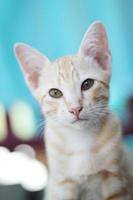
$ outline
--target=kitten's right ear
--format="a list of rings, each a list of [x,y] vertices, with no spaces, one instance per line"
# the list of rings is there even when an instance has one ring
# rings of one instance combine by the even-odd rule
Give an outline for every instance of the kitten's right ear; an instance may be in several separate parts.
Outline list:
[[[39,77],[42,70],[49,62],[49,60],[39,52],[31,47],[25,44],[21,43],[16,43],[14,47],[16,57],[21,67],[24,74],[26,80],[31,89],[33,90],[37,89],[39,80]]]

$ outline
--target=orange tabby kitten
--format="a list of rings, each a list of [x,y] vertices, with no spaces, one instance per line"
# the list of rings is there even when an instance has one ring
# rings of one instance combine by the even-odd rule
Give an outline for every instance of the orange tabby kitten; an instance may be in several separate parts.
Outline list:
[[[49,180],[46,198],[48,200],[76,200],[80,199],[85,200],[129,200],[133,199],[132,176],[131,160],[122,143],[121,128],[118,120],[108,107],[109,91],[109,85],[111,74],[111,55],[108,44],[107,37],[104,26],[101,22],[95,22],[86,33],[83,39],[78,53],[74,55],[63,57],[51,62],[44,56],[34,49],[24,44],[17,44],[15,47],[15,53],[24,73],[26,80],[40,104],[46,119],[46,125],[45,136],[49,169]]]

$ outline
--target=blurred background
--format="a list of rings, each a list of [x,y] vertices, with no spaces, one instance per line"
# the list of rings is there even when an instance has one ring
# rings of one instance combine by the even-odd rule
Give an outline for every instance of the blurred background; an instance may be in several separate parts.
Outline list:
[[[100,1],[94,0],[11,0],[0,0],[0,147],[0,160],[3,164],[3,172],[0,164],[0,200],[8,200],[7,194],[11,198],[12,190],[14,195],[19,195],[12,197],[14,199],[41,199],[42,195],[36,192],[41,191],[45,187],[47,178],[44,182],[38,182],[39,186],[34,184],[38,179],[30,180],[29,187],[25,187],[20,177],[15,182],[13,177],[8,176],[18,164],[18,157],[26,156],[22,165],[24,169],[27,165],[25,159],[31,159],[38,162],[38,166],[42,166],[42,163],[46,164],[46,160],[44,155],[43,128],[43,117],[39,107],[36,101],[31,94],[25,83],[21,72],[13,52],[13,45],[17,42],[24,42],[36,48],[47,56],[52,60],[64,55],[76,53],[79,47],[82,38],[89,25],[96,20],[101,20],[106,27],[113,58],[113,70],[111,84],[111,92],[110,105],[113,110],[117,113],[121,120],[124,134],[124,140],[132,151],[133,149],[133,141],[132,137],[133,131],[133,68],[132,64],[133,54],[133,1],[129,0],[102,0]],[[45,168],[41,171],[47,176]],[[11,168],[10,163],[15,163]],[[1,174],[6,174],[2,179]],[[14,153],[16,157],[13,162]],[[23,192],[28,190],[28,194]],[[7,164],[8,168],[4,167]],[[15,189],[10,188],[15,186]],[[6,160],[3,162],[2,158]],[[35,175],[38,177],[42,175]],[[26,176],[24,176],[27,182]],[[7,185],[5,190],[5,185]]]

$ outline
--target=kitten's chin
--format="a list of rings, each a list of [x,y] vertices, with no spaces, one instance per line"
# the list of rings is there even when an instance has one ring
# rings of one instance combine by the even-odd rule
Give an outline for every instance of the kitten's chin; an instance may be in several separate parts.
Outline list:
[[[71,123],[71,126],[77,129],[85,129],[89,127],[90,125],[89,124],[89,120],[85,119],[84,120],[82,119],[78,120],[75,120],[75,121]]]
[[[65,121],[59,123],[63,124],[62,125],[72,128],[80,130],[86,129],[86,128],[90,127],[90,125],[89,120],[85,119],[84,120],[82,119],[78,119],[80,120],[75,120],[70,122],[70,121],[63,122]]]

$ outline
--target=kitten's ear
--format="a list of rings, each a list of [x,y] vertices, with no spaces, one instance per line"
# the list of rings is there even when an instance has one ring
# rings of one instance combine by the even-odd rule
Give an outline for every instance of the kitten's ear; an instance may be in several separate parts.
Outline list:
[[[27,82],[31,89],[33,90],[37,89],[38,85],[39,77],[42,70],[49,62],[48,59],[36,50],[25,44],[21,43],[16,43],[14,47],[16,57],[21,67]]]
[[[101,22],[96,22],[92,24],[85,34],[80,46],[79,53],[86,57],[90,57],[94,58],[97,63],[98,63],[101,68],[105,70],[109,70],[109,69],[111,65],[111,54],[108,45],[108,41],[106,32],[104,26]]]

